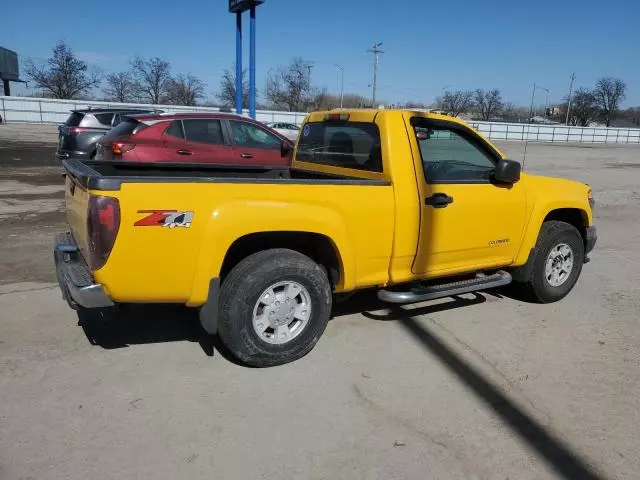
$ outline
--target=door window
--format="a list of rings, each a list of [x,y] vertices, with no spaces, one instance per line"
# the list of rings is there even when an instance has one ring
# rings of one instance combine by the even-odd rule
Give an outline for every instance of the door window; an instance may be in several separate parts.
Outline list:
[[[220,120],[214,119],[187,119],[182,122],[184,126],[184,131],[187,141],[192,142],[198,142],[219,145],[224,145],[224,139]]]
[[[257,126],[247,122],[231,121],[231,129],[235,144],[248,148],[263,149],[269,149],[276,150],[281,148],[281,140],[276,136]]]
[[[413,126],[420,149],[426,183],[483,183],[489,181],[495,168],[494,161],[489,153],[480,148],[458,129],[442,127]]]
[[[172,122],[165,132],[165,134],[176,138],[183,139],[185,138],[182,123],[180,120],[175,120],[177,121]]]

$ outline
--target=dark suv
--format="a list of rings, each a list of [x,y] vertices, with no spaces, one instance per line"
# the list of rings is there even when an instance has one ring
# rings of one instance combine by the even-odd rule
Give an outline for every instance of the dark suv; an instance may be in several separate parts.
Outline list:
[[[86,158],[94,158],[96,151],[96,142],[113,127],[119,124],[126,115],[146,113],[162,113],[158,110],[150,110],[127,108],[114,108],[94,109],[90,108],[81,110],[73,110],[66,122],[58,127],[59,133],[59,139],[55,158],[62,159],[72,156]]]

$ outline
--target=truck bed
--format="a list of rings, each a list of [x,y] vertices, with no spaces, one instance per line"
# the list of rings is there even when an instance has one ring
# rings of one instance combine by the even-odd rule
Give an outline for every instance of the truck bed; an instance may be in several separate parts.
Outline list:
[[[386,181],[327,174],[292,168],[273,168],[254,166],[194,164],[157,162],[136,163],[131,162],[96,161],[72,158],[63,161],[63,166],[68,174],[72,176],[78,184],[87,189],[106,191],[118,191],[123,183],[272,183],[319,184],[378,185],[389,185]]]

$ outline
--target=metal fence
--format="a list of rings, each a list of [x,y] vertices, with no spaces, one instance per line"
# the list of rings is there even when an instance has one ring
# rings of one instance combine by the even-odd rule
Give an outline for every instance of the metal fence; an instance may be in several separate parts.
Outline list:
[[[470,125],[492,140],[555,142],[614,143],[619,144],[640,144],[640,129],[593,127],[579,127],[559,125],[530,124],[471,121]],[[157,105],[109,102],[44,99],[25,97],[0,97],[0,113],[4,121],[15,123],[63,123],[68,117],[70,110],[87,108],[126,107],[157,108],[169,113],[194,112],[220,112],[216,107],[195,107],[168,105]],[[257,110],[257,121],[301,124],[307,113]]]
[[[143,108],[154,108],[162,110],[168,113],[204,112],[219,112],[220,108],[212,107],[199,107],[168,105],[159,105],[124,103],[92,101],[47,99],[24,97],[0,97],[0,114],[5,122],[18,123],[48,123],[57,124],[65,122],[71,110],[90,108],[102,108],[111,107],[120,108],[124,107]],[[301,124],[307,113],[274,111],[257,111],[257,120],[264,122],[277,122]],[[244,113],[248,115],[248,109]]]

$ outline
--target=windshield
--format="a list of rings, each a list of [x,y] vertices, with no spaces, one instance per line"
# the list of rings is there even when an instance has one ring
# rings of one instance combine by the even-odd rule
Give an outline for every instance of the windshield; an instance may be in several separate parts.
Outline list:
[[[375,172],[382,172],[382,160],[380,144],[380,134],[377,126],[373,123],[347,122],[311,122],[304,125],[297,147],[296,160],[307,162]]]

